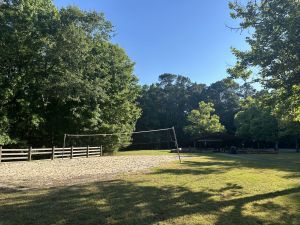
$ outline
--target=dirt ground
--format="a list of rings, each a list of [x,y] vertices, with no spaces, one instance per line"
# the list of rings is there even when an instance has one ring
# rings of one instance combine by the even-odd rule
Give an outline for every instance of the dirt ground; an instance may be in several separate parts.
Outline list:
[[[0,188],[4,188],[6,187],[19,189],[38,188],[73,185],[76,184],[90,182],[98,180],[109,180],[117,178],[125,174],[143,172],[147,171],[149,168],[154,167],[166,162],[177,160],[176,156],[168,156],[162,155],[160,156],[112,156],[100,157],[82,158],[66,159],[42,160],[27,162],[10,162],[0,163]]]

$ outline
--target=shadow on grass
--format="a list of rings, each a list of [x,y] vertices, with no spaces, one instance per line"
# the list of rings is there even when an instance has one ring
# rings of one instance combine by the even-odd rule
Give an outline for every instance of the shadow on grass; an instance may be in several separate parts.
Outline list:
[[[140,183],[127,182],[120,180],[95,183],[91,185],[81,186],[77,186],[48,190],[47,192],[27,195],[27,191],[22,194],[23,198],[16,196],[16,198],[11,198],[9,202],[0,201],[0,225],[22,224],[27,225],[44,224],[87,224],[146,225],[155,224],[161,221],[166,221],[195,214],[199,214],[204,217],[210,215],[215,217],[214,224],[237,224],[241,225],[246,224],[262,224],[265,222],[253,215],[244,215],[243,208],[246,204],[251,203],[256,204],[257,210],[269,210],[271,214],[275,212],[278,216],[282,210],[282,224],[296,224],[295,221],[300,221],[300,215],[290,214],[284,211],[280,205],[273,204],[260,204],[255,202],[259,200],[266,200],[281,196],[300,193],[300,187],[292,188],[274,192],[244,197],[229,199],[214,200],[214,196],[218,195],[224,191],[230,190],[235,191],[243,188],[236,184],[228,184],[214,193],[201,191],[196,192],[184,187],[165,186],[161,187],[145,186]],[[223,212],[227,207],[231,207],[229,211]],[[202,223],[209,223],[209,216],[207,221],[203,220]]]
[[[210,153],[212,154],[203,154],[210,161],[199,161],[189,160],[188,158],[183,161],[183,165],[187,165],[193,171],[186,170],[186,174],[209,174],[222,173],[226,172],[231,169],[242,168],[269,169],[288,172],[290,173],[283,178],[300,178],[300,154],[294,153],[282,153],[277,155],[263,154],[242,154],[238,155],[226,154],[216,154]],[[160,170],[161,173],[178,174],[184,173],[185,169],[183,168],[181,172],[180,169]],[[197,156],[201,156],[200,154]]]
[[[295,214],[284,207],[271,201],[275,197],[287,196],[297,203],[292,207],[300,207],[300,186],[268,193],[258,194],[250,196],[244,196],[243,187],[234,183],[226,183],[224,187],[217,189],[209,189],[205,191],[195,191],[183,186],[150,186],[142,182],[129,182],[122,180],[114,181],[99,182],[87,185],[37,191],[33,190],[29,191],[0,190],[6,191],[0,198],[0,225],[21,224],[25,225],[70,224],[86,224],[145,225],[156,224],[163,221],[175,224],[190,224],[194,214],[198,217],[194,224],[205,224],[228,225],[237,224],[241,225],[248,224],[262,224],[267,223],[256,215],[268,214],[268,224],[299,224],[300,218],[300,213]],[[296,179],[299,175],[299,161],[291,156],[270,157],[266,163],[262,156],[248,156],[253,159],[226,156],[226,155],[211,154],[205,156],[209,161],[193,161],[186,159],[180,168],[172,169],[167,168],[158,170],[154,173],[161,174],[190,175],[205,175],[223,173],[233,168],[253,168],[272,169],[290,172]],[[247,214],[243,211],[251,204],[253,214]]]
[[[230,154],[220,154],[218,157],[218,154],[211,154],[210,156],[211,158],[216,160],[220,159],[219,157],[224,160],[230,160],[236,162],[237,162],[248,167],[261,168],[266,168],[277,169],[294,172],[299,172],[300,166],[300,154],[295,153],[293,154],[285,153],[281,153],[279,154],[274,154],[276,155],[270,154],[236,154],[238,155]]]
[[[0,186],[0,193],[5,194],[12,194],[17,192],[21,192],[24,191],[29,190],[29,189],[23,186],[11,187]]]
[[[226,171],[231,168],[235,168],[239,165],[238,164],[237,162],[233,162],[227,161],[229,162],[217,161],[218,160],[204,162],[202,161],[194,162],[196,161],[190,161],[186,159],[182,162],[182,163],[180,168],[172,169],[165,168],[157,170],[157,171],[152,174],[166,174],[183,175],[187,174],[194,175],[206,175],[222,173],[226,172]]]

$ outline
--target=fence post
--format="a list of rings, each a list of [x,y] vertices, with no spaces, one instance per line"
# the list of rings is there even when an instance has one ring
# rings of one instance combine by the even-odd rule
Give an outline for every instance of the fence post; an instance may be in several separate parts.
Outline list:
[[[100,156],[103,156],[103,149],[101,144],[100,149]]]
[[[0,162],[1,164],[2,152],[2,146],[0,144]]]
[[[87,146],[87,150],[86,157],[89,157],[89,146]]]
[[[28,152],[28,161],[31,161],[32,157],[32,146],[30,146]]]
[[[71,148],[70,159],[74,158],[73,157],[73,146],[71,146]]]
[[[53,146],[52,149],[52,154],[51,159],[54,160],[55,154],[55,146]]]

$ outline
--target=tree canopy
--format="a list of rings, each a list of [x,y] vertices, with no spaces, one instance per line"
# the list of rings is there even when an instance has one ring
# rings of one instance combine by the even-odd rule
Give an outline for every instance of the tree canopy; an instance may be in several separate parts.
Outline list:
[[[232,50],[237,59],[236,65],[228,70],[231,75],[236,78],[242,78],[247,79],[251,77],[271,92],[274,99],[274,108],[277,108],[280,112],[279,116],[291,115],[291,119],[295,121],[299,121],[300,107],[300,103],[299,99],[300,93],[300,47],[299,43],[300,37],[300,2],[297,0],[263,0],[259,1],[249,0],[246,5],[242,5],[238,1],[232,2],[229,5],[232,10],[231,15],[234,19],[240,19],[240,30],[249,30],[252,35],[248,36],[245,41],[250,45],[250,50],[243,51],[233,48]],[[258,72],[254,77],[252,72],[255,68]]]
[[[278,140],[278,126],[276,118],[272,115],[270,109],[263,107],[258,100],[250,97],[243,102],[242,110],[237,113],[235,117],[235,124],[237,128],[236,132],[237,136],[238,136],[247,140],[256,141],[256,142],[261,141],[266,141],[273,142]]]
[[[140,89],[137,78],[133,73],[134,64],[120,47],[110,42],[113,26],[107,21],[102,13],[83,11],[73,6],[58,10],[53,4],[51,0],[22,0],[18,1],[4,0],[0,5],[0,96],[2,100],[0,104],[0,144],[35,145],[61,145],[64,133],[130,132],[134,130],[136,121],[140,114],[140,110],[136,104],[136,100],[140,93]],[[117,149],[121,144],[127,141],[115,139],[106,141],[110,149]]]
[[[219,116],[212,114],[215,112],[214,105],[213,103],[206,103],[202,101],[200,102],[199,103],[199,108],[192,110],[187,116],[187,120],[189,124],[185,127],[185,131],[189,134],[195,138],[211,134],[217,133],[221,133],[225,131],[224,127],[220,122]]]
[[[142,115],[137,124],[137,129],[142,130],[171,127],[175,125],[179,141],[181,144],[189,142],[189,136],[184,133],[183,128],[186,124],[186,113],[197,107],[198,102],[205,85],[194,83],[188,78],[184,76],[171,74],[163,74],[159,76],[159,80],[156,84],[146,85],[143,88],[142,95],[139,101],[142,111]]]
[[[248,0],[244,5],[237,1],[229,3],[232,18],[240,20],[240,27],[233,29],[238,29],[242,31],[248,30],[250,35],[245,39],[251,49],[244,51],[232,48],[233,53],[237,59],[236,65],[228,70],[232,77],[237,78],[250,79],[254,82],[259,82],[266,92],[261,99],[263,108],[269,108],[267,113],[264,118],[259,119],[260,113],[256,114],[255,118],[262,123],[270,119],[274,121],[273,126],[278,123],[278,136],[295,135],[297,140],[299,138],[300,110],[300,47],[299,43],[300,37],[300,2],[297,0],[259,0],[261,1]],[[237,121],[248,113],[244,112],[237,116]],[[265,129],[270,125],[269,129],[273,129],[271,124],[264,124]],[[249,114],[255,107],[255,106],[248,109]],[[276,123],[273,117],[276,116]]]
[[[73,6],[57,9],[51,0],[1,0],[0,6],[0,145],[21,146],[38,146],[61,145],[64,133],[129,133],[135,130],[144,130],[175,127],[180,146],[188,146],[196,136],[219,134],[242,141],[275,142],[283,138],[298,142],[300,135],[300,2],[296,0],[248,0],[245,4],[235,1],[230,3],[231,17],[240,21],[240,26],[234,29],[250,31],[246,41],[249,45],[249,50],[231,49],[237,60],[235,65],[227,70],[231,76],[208,85],[193,82],[186,76],[167,73],[161,74],[157,82],[141,87],[134,73],[134,64],[120,46],[112,43],[111,38],[114,34],[114,27],[103,14],[95,11],[85,11]],[[131,135],[116,135],[94,140],[88,140],[84,143],[103,145],[105,149],[113,151],[128,145],[132,142]],[[256,81],[262,86],[258,91],[252,87]],[[237,78],[242,78],[245,83],[236,82]],[[84,140],[75,140],[80,143]]]

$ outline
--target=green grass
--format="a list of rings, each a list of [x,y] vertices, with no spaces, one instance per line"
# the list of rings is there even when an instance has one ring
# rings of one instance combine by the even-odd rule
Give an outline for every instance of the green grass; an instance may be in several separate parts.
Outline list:
[[[196,157],[186,157],[181,165],[177,162],[170,163],[152,170],[149,174],[128,175],[118,180],[94,183],[69,187],[15,192],[8,189],[2,190],[0,197],[0,225],[26,224],[30,225],[41,224],[116,224],[121,225],[180,224],[215,224],[219,225],[224,224],[228,225],[283,224],[289,225],[300,224],[300,154],[292,153],[284,153],[276,155],[243,155],[203,154]],[[153,154],[148,152],[131,152],[131,154]],[[167,154],[165,151],[158,154]],[[119,153],[123,155],[129,153]]]
[[[136,150],[134,151],[121,151],[116,153],[116,155],[124,156],[131,155],[166,155],[170,154],[170,150]]]

